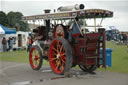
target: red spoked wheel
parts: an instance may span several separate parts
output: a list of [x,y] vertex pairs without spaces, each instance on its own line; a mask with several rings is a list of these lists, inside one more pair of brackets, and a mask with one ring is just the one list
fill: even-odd
[[62,38],[58,38],[54,40],[53,40],[50,46],[49,51],[49,59],[50,65],[54,73],[55,72],[57,74],[64,74],[64,73],[69,71],[72,66],[72,50],[70,44],[67,42],[68,41]]
[[40,49],[37,45],[33,46],[32,47],[29,54],[29,61],[32,68],[32,69],[37,70],[39,70],[41,68],[42,64],[42,53]]
[[94,72],[92,71],[96,70],[97,66],[95,65],[84,65],[86,66],[82,65],[79,65],[80,69],[84,71],[85,72]]
[[57,24],[55,27],[54,34],[54,38],[67,38],[67,36],[66,27],[61,24]]

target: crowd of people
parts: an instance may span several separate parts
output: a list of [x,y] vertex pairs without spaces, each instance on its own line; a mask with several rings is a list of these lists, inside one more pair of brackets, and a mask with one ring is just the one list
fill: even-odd
[[128,53],[128,34],[126,33],[117,33],[113,34],[109,32],[107,33],[106,34],[106,39],[107,41],[111,41],[118,45],[125,45]]
[[128,43],[128,34],[121,34],[123,33],[113,34],[110,33],[106,35],[106,39],[109,41],[113,41],[117,44],[123,44],[127,45]]
[[4,36],[2,40],[3,52],[10,51],[14,50],[13,49],[13,38],[9,37],[8,41]]
[[[3,52],[12,51],[13,51],[14,47],[14,41],[13,37],[9,37],[7,40],[4,36],[1,43],[2,43]],[[27,42],[27,52],[29,52],[32,46],[33,41],[31,36],[29,36]]]

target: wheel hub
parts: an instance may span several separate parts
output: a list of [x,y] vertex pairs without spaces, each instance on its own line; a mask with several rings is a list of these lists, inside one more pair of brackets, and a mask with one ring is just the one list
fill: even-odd
[[35,56],[34,60],[38,60],[38,56]]
[[60,53],[57,54],[57,59],[61,58],[60,57]]

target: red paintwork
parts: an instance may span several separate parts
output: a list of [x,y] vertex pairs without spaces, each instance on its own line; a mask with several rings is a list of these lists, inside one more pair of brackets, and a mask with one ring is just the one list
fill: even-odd
[[53,42],[52,42],[50,47],[49,50],[49,59],[50,65],[52,69],[55,73],[60,74],[64,71],[65,68],[64,67],[66,62],[66,58],[64,46],[63,46],[62,42],[61,42],[58,40],[53,40]]
[[[34,52],[35,50],[38,51],[36,48],[32,48],[29,55],[29,60],[31,65],[33,69],[37,69],[39,65],[40,59],[39,53],[36,53]],[[35,62],[36,64],[37,65],[34,64]],[[38,63],[37,64],[37,62],[38,62]]]
[[[104,34],[102,33],[88,33],[90,34],[86,34],[85,33],[84,38],[80,38],[79,35],[80,34],[77,34],[73,36],[71,36],[77,40],[77,43],[73,44],[72,42],[71,46],[72,44],[73,54],[73,63],[77,64],[81,64],[87,66],[85,65],[90,65],[97,64],[97,59],[99,58],[100,46],[97,45],[101,42],[98,41],[100,41],[100,37],[103,37]],[[99,60],[98,63],[99,65]]]

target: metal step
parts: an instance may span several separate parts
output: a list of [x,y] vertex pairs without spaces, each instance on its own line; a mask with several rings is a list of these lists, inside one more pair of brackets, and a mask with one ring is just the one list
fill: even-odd
[[99,54],[95,55],[84,55],[87,57],[97,57],[98,55]]
[[95,56],[93,57],[85,57],[88,58],[97,58],[99,56]]

